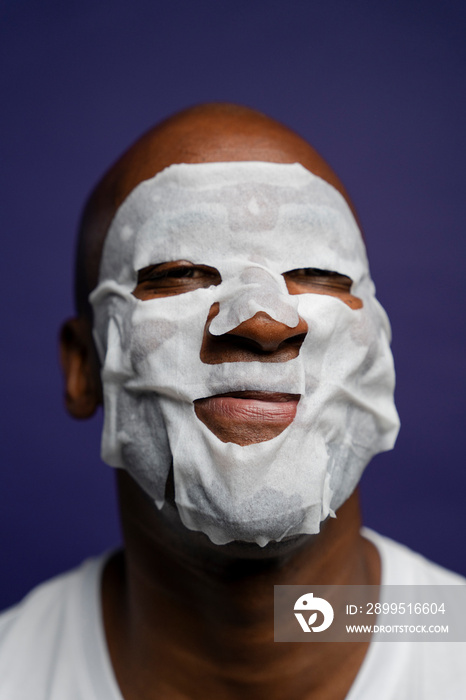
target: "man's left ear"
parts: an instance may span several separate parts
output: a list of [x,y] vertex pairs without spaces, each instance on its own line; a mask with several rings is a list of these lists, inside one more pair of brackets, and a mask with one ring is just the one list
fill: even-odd
[[68,412],[75,418],[82,419],[91,417],[102,402],[102,391],[98,361],[91,331],[91,325],[88,320],[83,317],[69,319],[63,324],[60,334],[60,357],[65,380],[65,401]]

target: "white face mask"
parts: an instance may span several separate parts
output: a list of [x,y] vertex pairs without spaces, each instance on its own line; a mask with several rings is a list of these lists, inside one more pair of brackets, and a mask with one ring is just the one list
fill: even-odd
[[[126,469],[161,509],[169,470],[173,461],[176,505],[185,527],[205,533],[217,545],[238,539],[263,545],[290,535],[318,533],[321,521],[331,514],[350,496],[372,455],[392,448],[400,426],[393,401],[394,371],[389,345],[390,331],[387,316],[375,298],[361,234],[343,197],[330,185],[298,164],[240,162],[174,165],[137,186],[118,210],[108,233],[102,257],[99,284],[90,297],[95,316],[95,336],[101,359],[105,406],[102,457],[110,465]],[[295,419],[276,438],[244,446],[220,440],[195,414],[194,400],[220,394],[247,390],[300,394]],[[207,315],[216,301],[220,309],[209,327],[213,336],[223,335],[261,311],[292,328],[303,318],[309,327],[298,356],[285,362],[248,361],[207,364],[200,357]],[[133,295],[140,269],[179,259],[217,269],[222,283],[172,296],[141,301]],[[301,268],[316,268],[346,275],[353,281],[352,294],[363,300],[362,308],[354,310],[337,297],[326,294],[289,294],[282,273]]]

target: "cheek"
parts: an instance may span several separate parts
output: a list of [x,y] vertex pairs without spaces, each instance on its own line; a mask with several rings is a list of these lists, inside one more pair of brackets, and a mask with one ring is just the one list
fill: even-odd
[[301,317],[307,322],[309,330],[303,343],[301,353],[308,381],[311,377],[318,378],[327,377],[326,381],[340,381],[341,377],[359,365],[367,350],[374,338],[374,328],[365,318],[365,309],[353,310],[339,298],[324,294],[308,294],[299,296],[299,303],[298,310]]
[[202,289],[187,294],[145,301],[137,301],[127,329],[127,337],[129,337],[129,353],[131,364],[136,374],[155,372],[162,378],[163,373],[171,376],[173,372],[182,373],[189,368],[193,372],[196,362],[200,363],[200,353],[204,331],[215,291]]
[[176,325],[165,320],[146,320],[132,326],[129,351],[132,366],[136,368],[150,355],[154,353],[160,349],[162,345],[175,335],[176,331]]

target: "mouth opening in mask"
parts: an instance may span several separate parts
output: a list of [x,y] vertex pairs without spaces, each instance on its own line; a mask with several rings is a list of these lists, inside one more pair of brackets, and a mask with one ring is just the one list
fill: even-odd
[[219,394],[195,400],[194,403],[196,416],[223,442],[231,442],[241,445],[246,445],[268,441],[277,436],[291,424],[295,418],[300,395],[279,392],[257,391],[239,391]]

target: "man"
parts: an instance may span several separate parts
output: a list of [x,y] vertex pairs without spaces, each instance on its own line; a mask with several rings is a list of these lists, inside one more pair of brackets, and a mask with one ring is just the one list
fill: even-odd
[[252,110],[229,105],[205,105],[177,114],[143,136],[109,171],[92,195],[84,213],[77,260],[77,318],[65,324],[61,337],[67,408],[77,418],[89,417],[104,398],[105,416],[102,450],[105,461],[116,466],[125,549],[43,586],[0,620],[0,699],[71,700],[132,700],[226,698],[318,700],[463,697],[465,686],[458,645],[279,643],[273,642],[273,586],[283,584],[465,583],[462,579],[371,533],[362,536],[356,482],[372,454],[392,447],[399,427],[392,399],[394,376],[388,345],[389,327],[383,311],[375,300],[361,238],[346,190],[331,169],[305,141],[283,126]]

